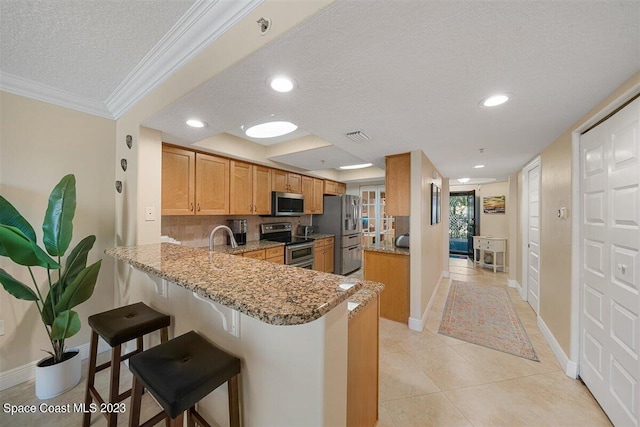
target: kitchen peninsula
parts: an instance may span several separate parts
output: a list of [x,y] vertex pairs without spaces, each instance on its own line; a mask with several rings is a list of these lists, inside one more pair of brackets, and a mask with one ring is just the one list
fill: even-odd
[[[126,290],[155,308],[172,315],[171,337],[196,329],[219,346],[241,358],[242,362],[241,385],[242,414],[244,426],[298,426],[347,425],[347,366],[349,314],[347,303],[352,299],[359,302],[359,310],[378,296],[384,286],[374,282],[359,281],[340,276],[201,249],[163,243],[107,249],[106,253],[147,274],[155,286],[132,285]],[[218,422],[226,420],[226,389],[220,388],[201,402],[203,413]]]

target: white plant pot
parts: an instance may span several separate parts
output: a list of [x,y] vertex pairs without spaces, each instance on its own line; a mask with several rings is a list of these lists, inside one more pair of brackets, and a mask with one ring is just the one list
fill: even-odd
[[75,353],[72,357],[58,364],[47,366],[41,366],[44,362],[52,358],[46,358],[39,361],[36,366],[36,395],[40,400],[52,398],[60,395],[74,387],[78,384],[81,378],[81,359],[78,350],[71,350],[64,353]]

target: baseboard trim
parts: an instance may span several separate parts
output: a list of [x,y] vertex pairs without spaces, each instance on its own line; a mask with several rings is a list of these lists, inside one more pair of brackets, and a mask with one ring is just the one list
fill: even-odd
[[442,276],[442,277],[447,278],[451,277],[450,276],[450,271],[443,271]]
[[517,280],[509,279],[508,279],[507,283],[509,287],[513,288],[517,290],[519,295],[522,296],[522,288],[520,284],[519,284]]
[[449,276],[445,276],[445,272],[443,271],[430,298],[426,308],[422,315],[421,319],[410,317],[408,324],[409,329],[420,332],[423,331],[424,327],[426,324],[428,316],[430,313],[437,294],[443,278],[447,277]]
[[[35,379],[35,369],[38,362],[43,359],[39,359],[0,373],[0,391],[2,391],[25,382]],[[86,343],[77,347],[70,348],[67,350],[78,350],[82,360],[87,359],[89,356],[90,343]],[[106,342],[100,339],[98,345],[98,353],[110,350],[111,348]]]
[[566,375],[574,379],[578,378],[578,366],[576,362],[570,360],[557,341],[555,337],[539,315],[537,318],[537,323],[545,339],[551,348]]

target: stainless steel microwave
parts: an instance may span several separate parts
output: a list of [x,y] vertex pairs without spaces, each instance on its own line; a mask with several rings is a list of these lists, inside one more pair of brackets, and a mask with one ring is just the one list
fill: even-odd
[[273,191],[271,201],[271,216],[300,216],[304,215],[304,197],[302,194],[278,192]]

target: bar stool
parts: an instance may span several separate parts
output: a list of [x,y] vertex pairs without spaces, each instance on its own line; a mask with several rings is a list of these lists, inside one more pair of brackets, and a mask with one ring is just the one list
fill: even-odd
[[[129,389],[123,393],[119,392],[120,365],[122,361],[126,360],[143,351],[143,336],[157,330],[161,330],[161,342],[165,343],[168,339],[168,328],[170,324],[170,316],[156,311],[140,302],[93,315],[88,318],[88,322],[92,329],[89,366],[85,396],[85,407],[87,411],[83,417],[83,427],[88,427],[91,421],[91,413],[88,409],[94,398],[100,405],[104,403],[118,403],[129,397],[132,389]],[[111,366],[110,387],[108,401],[99,394],[94,385],[95,379],[95,374]],[[97,359],[98,336],[102,337],[112,348],[110,361],[96,367]],[[133,339],[137,339],[137,349],[124,355],[121,354],[121,345]],[[110,427],[117,425],[117,412],[103,412]]]
[[194,426],[194,418],[199,425],[211,427],[195,409],[196,403],[224,383],[228,382],[230,425],[236,427],[240,426],[239,415],[238,378],[240,371],[240,359],[216,347],[196,332],[192,331],[154,347],[131,358],[129,367],[133,375],[130,423],[130,427],[140,427],[141,396],[145,387],[164,409],[142,425],[145,426],[154,425],[165,418],[168,426],[182,426],[185,410],[187,413],[187,426]]

